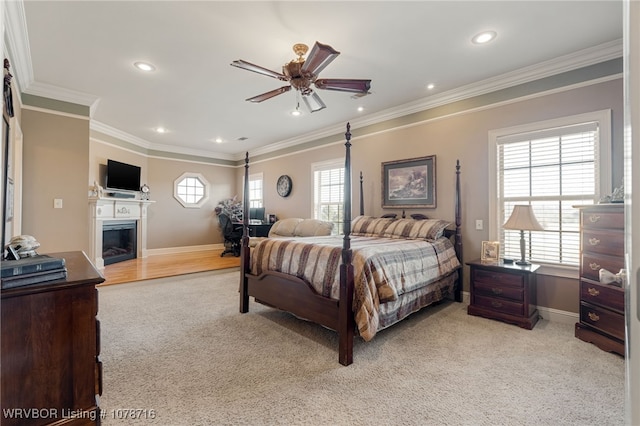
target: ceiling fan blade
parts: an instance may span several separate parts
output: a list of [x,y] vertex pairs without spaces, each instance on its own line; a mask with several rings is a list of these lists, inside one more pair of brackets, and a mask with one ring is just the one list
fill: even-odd
[[245,100],[251,102],[258,103],[276,96],[283,93],[287,92],[291,90],[291,86],[284,86],[279,88],[247,99]]
[[260,74],[268,76],[275,78],[279,80],[286,81],[288,80],[285,75],[265,68],[242,60],[235,60],[230,65]]
[[315,86],[319,89],[332,90],[337,91],[357,93],[367,93],[370,88],[370,84],[371,80],[347,79],[317,79],[315,82]]
[[310,93],[312,94],[302,96],[303,100],[311,113],[316,112],[326,108],[326,106],[319,96],[314,92]]
[[330,46],[316,42],[304,63],[302,67],[302,71],[311,73],[317,76],[323,69],[337,57],[340,53]]

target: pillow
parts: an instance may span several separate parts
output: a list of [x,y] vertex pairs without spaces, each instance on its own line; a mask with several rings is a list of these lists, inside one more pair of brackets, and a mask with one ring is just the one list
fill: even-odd
[[352,226],[351,235],[359,236],[376,237],[382,236],[385,230],[395,219],[389,218],[377,218],[369,216],[359,216],[352,220]]
[[451,223],[443,220],[435,219],[418,220],[410,219],[400,219],[395,221],[387,227],[383,234],[384,237],[393,238],[422,239],[434,240],[440,238],[443,234],[446,227]]
[[331,235],[334,225],[334,223],[315,219],[306,219],[297,224],[294,232],[294,236],[308,237],[313,236],[326,236]]
[[295,229],[298,224],[305,219],[299,218],[285,218],[277,221],[271,228],[269,234],[270,237],[274,236],[289,237],[293,237]]

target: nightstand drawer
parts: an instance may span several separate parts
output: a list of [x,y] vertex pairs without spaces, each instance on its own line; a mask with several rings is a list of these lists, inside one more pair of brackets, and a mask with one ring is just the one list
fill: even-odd
[[518,302],[524,302],[524,287],[517,287],[493,285],[485,282],[474,282],[474,293],[477,295],[492,297],[498,297],[512,300]]
[[624,236],[623,232],[618,232],[610,230],[584,230],[582,237],[582,251],[584,252],[604,254],[612,256],[624,256]]
[[512,274],[480,269],[475,269],[474,280],[476,284],[483,283],[496,287],[501,286],[506,286],[523,287],[524,280],[522,275]]
[[580,308],[580,318],[581,322],[617,338],[621,340],[625,340],[625,322],[624,315],[602,308],[582,302]]
[[595,281],[599,281],[599,270],[602,268],[614,273],[618,273],[620,269],[624,268],[624,259],[621,257],[612,257],[587,253],[583,253],[581,265],[581,277],[591,279]]
[[524,306],[522,303],[518,303],[512,302],[502,299],[495,298],[476,295],[474,304],[479,307],[489,309],[493,311],[513,315],[520,316],[524,316]]
[[624,212],[600,212],[594,211],[588,212],[584,211],[582,217],[582,225],[584,229],[624,229]]
[[604,284],[588,283],[590,282],[581,281],[580,288],[581,288],[580,293],[581,300],[591,304],[611,309],[624,313],[624,291],[622,288]]

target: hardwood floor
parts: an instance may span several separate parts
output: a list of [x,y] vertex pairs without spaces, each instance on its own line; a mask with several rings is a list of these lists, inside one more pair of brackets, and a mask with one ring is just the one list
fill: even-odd
[[153,255],[146,258],[140,258],[112,264],[105,267],[103,274],[106,280],[101,285],[112,285],[149,279],[166,277],[198,272],[238,267],[240,266],[240,258],[229,255],[220,258],[221,249],[164,255]]

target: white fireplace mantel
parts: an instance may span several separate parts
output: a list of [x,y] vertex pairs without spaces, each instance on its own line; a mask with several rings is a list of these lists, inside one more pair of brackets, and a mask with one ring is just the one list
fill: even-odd
[[89,197],[90,227],[90,251],[89,256],[97,269],[104,270],[104,260],[102,257],[103,233],[103,226],[104,222],[124,220],[135,220],[137,231],[137,251],[136,255],[139,259],[147,257],[147,207],[155,201],[135,199],[129,199],[109,197]]

